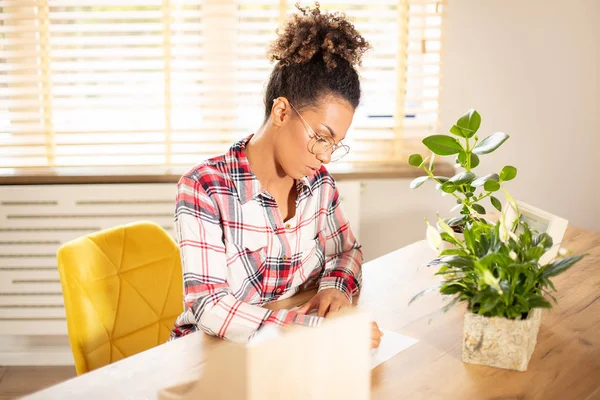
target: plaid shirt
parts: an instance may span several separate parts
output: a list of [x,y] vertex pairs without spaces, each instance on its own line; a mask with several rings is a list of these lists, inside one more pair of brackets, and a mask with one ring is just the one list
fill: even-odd
[[175,221],[177,239],[180,245],[185,293],[185,310],[176,321],[171,340],[202,328],[206,333],[235,341],[246,341],[263,326],[297,324],[316,327],[322,321],[318,316],[301,315],[289,310],[272,311],[259,306],[292,296],[303,287],[318,283],[319,290],[335,288],[343,292],[349,300],[358,292],[361,281],[362,253],[341,207],[339,195],[333,179],[323,166],[312,179],[304,178],[297,181],[296,215],[287,222],[283,221],[276,202],[272,195],[262,189],[258,180],[251,171],[244,150],[250,136],[232,146],[226,154],[203,162],[184,175],[179,181]]

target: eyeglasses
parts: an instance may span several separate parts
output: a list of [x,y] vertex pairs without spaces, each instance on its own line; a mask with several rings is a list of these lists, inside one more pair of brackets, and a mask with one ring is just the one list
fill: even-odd
[[308,149],[311,154],[320,155],[331,152],[330,158],[330,162],[338,161],[350,152],[350,147],[340,142],[336,143],[332,137],[324,136],[317,134],[310,126],[302,116],[290,102],[289,104],[296,113],[308,131],[311,138],[310,142],[308,144]]

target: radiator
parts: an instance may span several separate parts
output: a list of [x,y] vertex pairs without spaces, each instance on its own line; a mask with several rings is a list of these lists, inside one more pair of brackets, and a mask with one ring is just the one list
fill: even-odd
[[[63,301],[56,259],[56,253],[61,244],[83,235],[122,224],[142,220],[154,221],[173,236],[173,219],[176,184],[97,184],[0,186],[0,365],[72,365],[73,361],[68,341]],[[359,237],[360,182],[344,181],[338,183],[343,205],[354,232]]]

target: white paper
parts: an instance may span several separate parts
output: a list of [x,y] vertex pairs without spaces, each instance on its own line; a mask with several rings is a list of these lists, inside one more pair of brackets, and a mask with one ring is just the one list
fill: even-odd
[[417,339],[394,332],[386,330],[382,330],[384,335],[381,339],[380,346],[376,349],[372,349],[371,369],[390,359],[402,351],[417,343]]
[[[382,363],[390,359],[404,350],[410,347],[418,342],[418,339],[417,339],[391,331],[382,329],[384,335],[381,340],[380,346],[376,349],[372,349],[371,369],[373,369]],[[307,315],[316,315],[318,311],[314,310]],[[295,307],[290,310],[295,311],[301,307]]]

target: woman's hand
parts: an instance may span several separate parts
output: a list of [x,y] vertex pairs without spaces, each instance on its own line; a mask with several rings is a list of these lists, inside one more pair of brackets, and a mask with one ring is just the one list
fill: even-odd
[[342,291],[333,288],[331,289],[325,289],[319,292],[314,296],[303,306],[297,311],[300,314],[306,314],[316,309],[319,317],[325,317],[330,313],[339,311],[341,308],[350,306],[348,299]]
[[[341,309],[351,305],[345,295],[340,291],[336,289],[326,289],[319,292],[314,296],[303,306],[297,310],[297,313],[302,314],[306,314],[316,309],[318,310],[318,317],[325,317],[330,314],[335,314]],[[379,328],[376,322],[372,321],[371,342],[371,346],[374,350],[379,347],[383,333]]]
[[372,340],[371,345],[373,350],[374,349],[378,348],[381,342],[381,338],[383,337],[383,333],[379,328],[376,322],[372,321],[372,332],[371,337],[372,335]]

